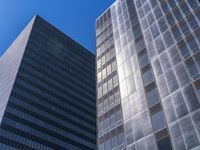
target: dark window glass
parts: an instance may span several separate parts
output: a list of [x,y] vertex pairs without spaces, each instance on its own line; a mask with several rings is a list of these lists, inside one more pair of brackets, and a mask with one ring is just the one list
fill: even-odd
[[169,12],[169,8],[166,2],[167,1],[163,1],[161,4],[161,6],[163,10],[165,13]]
[[185,21],[180,27],[185,36],[189,34],[190,32],[188,25],[187,25]]
[[168,2],[170,7],[172,8],[176,6],[175,0],[169,0]]
[[199,51],[199,47],[196,42],[194,38],[193,40],[191,40],[188,44],[192,52],[195,53],[198,51]]
[[187,56],[188,54],[189,56],[189,51],[186,45],[182,45],[184,46],[180,47],[180,51],[183,57]]
[[165,128],[166,127],[166,123],[163,111],[158,111],[160,112],[157,112],[151,116],[152,124],[152,125],[154,132],[158,132],[160,130]]
[[[152,82],[154,79],[153,73],[151,68],[147,68],[146,70],[146,65],[142,74],[143,81],[144,85],[146,85]],[[147,65],[147,67],[148,67],[148,66]]]
[[188,19],[189,24],[194,31],[198,26],[199,26],[195,18],[194,17],[193,15],[189,20]]
[[156,87],[152,88],[146,92],[146,95],[148,106],[151,106],[159,102],[159,97],[158,92]]
[[158,142],[158,149],[161,150],[172,150],[171,142],[170,141],[169,137],[167,137],[159,141]]
[[143,50],[143,52],[142,50],[140,54],[139,52],[139,62],[140,66],[144,66],[145,65],[150,62],[149,61],[148,55],[146,51],[147,50]]
[[189,0],[188,2],[191,7],[194,8],[198,7],[198,5],[196,1],[194,0]]
[[198,73],[197,67],[195,63],[192,58],[188,60],[187,59],[186,63],[188,70],[190,74],[193,78],[197,78],[196,77]]
[[200,22],[200,11],[198,12],[197,12],[195,16],[199,19]]
[[182,15],[179,9],[177,9],[174,11],[174,15],[177,20],[180,20],[182,17]]
[[187,5],[184,1],[180,7],[183,13],[186,15],[190,12],[188,5]]
[[166,16],[166,18],[168,22],[170,25],[174,24],[174,18],[171,13],[168,13]]
[[144,6],[144,10],[146,14],[150,12],[151,9],[149,3],[146,3]]
[[174,25],[172,28],[172,32],[174,36],[174,37],[178,42],[181,38],[181,34],[179,29],[177,25]]

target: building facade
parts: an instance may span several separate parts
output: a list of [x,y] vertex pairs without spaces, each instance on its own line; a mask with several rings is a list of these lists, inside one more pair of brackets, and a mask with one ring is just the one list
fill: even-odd
[[[97,144],[99,150],[121,149],[134,150],[196,150],[200,149],[200,54],[200,3],[196,0],[116,0],[96,21],[96,41],[97,53],[96,57],[97,67],[97,117],[98,135]],[[110,100],[110,96],[114,95],[116,89],[119,97]],[[121,111],[120,123],[118,125],[117,110]],[[111,63],[116,61],[116,65],[109,67]],[[115,118],[113,122],[113,114],[115,114]],[[112,78],[116,75],[116,79]]]
[[39,16],[35,16],[32,20],[0,59],[0,133],[0,149],[4,150],[27,149],[44,150],[57,149],[62,150],[66,149],[71,150],[96,150],[96,127],[95,76],[95,56],[63,33],[51,25]]

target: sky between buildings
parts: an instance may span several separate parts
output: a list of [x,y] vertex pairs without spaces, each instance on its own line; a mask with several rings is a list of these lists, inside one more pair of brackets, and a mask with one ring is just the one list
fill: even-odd
[[31,19],[36,13],[55,26],[60,30],[88,49],[95,54],[95,22],[96,18],[112,4],[116,0],[0,0],[0,56],[6,51],[9,46],[15,39]]

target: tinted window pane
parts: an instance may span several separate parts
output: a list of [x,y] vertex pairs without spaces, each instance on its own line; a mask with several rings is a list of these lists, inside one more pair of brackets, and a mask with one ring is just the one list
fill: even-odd
[[152,122],[152,124],[154,132],[156,132],[166,127],[166,124],[163,111],[160,111],[156,113],[151,116]]
[[159,150],[172,150],[172,148],[169,137],[165,138],[158,142],[158,146]]

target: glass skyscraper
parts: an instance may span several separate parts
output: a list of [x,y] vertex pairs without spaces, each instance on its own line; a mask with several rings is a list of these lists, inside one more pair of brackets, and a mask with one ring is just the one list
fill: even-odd
[[97,117],[98,135],[97,144],[99,150],[118,150],[122,149],[133,150],[200,150],[200,4],[198,0],[116,0],[96,21],[96,41],[97,53],[96,57],[97,91]]
[[35,16],[32,20],[0,59],[0,150],[50,150],[96,150],[96,128],[95,73],[95,56],[63,33],[51,25],[39,16]]

